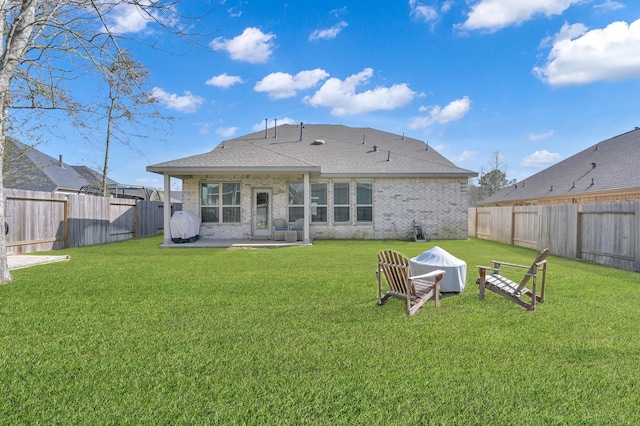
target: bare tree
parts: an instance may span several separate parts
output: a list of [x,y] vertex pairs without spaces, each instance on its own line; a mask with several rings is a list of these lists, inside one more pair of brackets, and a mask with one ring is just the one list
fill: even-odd
[[[0,32],[2,39],[0,46],[0,156],[4,157],[6,135],[10,120],[10,111],[25,110],[41,110],[64,111],[69,118],[82,125],[81,114],[91,111],[90,107],[74,99],[71,82],[85,74],[96,71],[104,74],[111,65],[126,56],[120,46],[126,40],[126,34],[113,32],[113,18],[124,9],[129,9],[129,13],[138,13],[142,18],[186,39],[191,39],[184,29],[191,28],[198,18],[191,18],[179,15],[176,0],[0,0]],[[5,236],[0,231],[0,283],[12,280],[7,264]],[[4,200],[3,172],[0,168],[0,200]],[[0,202],[0,218],[6,218],[4,202]],[[133,87],[139,80],[132,82]]]
[[108,85],[108,92],[105,103],[98,105],[98,114],[105,122],[105,146],[104,165],[102,171],[101,191],[103,196],[108,196],[108,185],[109,157],[112,140],[115,140],[128,147],[135,150],[144,155],[135,145],[134,139],[145,139],[150,137],[138,129],[143,120],[146,128],[156,123],[161,125],[169,122],[173,118],[163,114],[156,108],[158,101],[145,90],[145,82],[149,74],[148,70],[133,58],[129,52],[121,50],[119,56],[102,73]]

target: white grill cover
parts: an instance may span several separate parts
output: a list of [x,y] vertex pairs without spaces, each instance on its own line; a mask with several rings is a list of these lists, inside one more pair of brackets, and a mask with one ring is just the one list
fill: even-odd
[[187,242],[182,240],[187,240],[191,239],[195,241],[195,237],[199,237],[199,234],[201,222],[201,218],[196,214],[186,211],[175,211],[170,220],[171,237],[174,242]]
[[440,282],[440,292],[460,292],[464,290],[466,279],[466,262],[457,258],[438,246],[437,245],[414,258],[410,259],[411,272],[413,276],[427,273],[437,269],[443,270],[446,272],[443,279]]

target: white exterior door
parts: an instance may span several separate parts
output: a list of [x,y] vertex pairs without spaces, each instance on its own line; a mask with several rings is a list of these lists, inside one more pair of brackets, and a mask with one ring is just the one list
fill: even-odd
[[271,234],[271,205],[272,193],[271,189],[254,189],[253,194],[253,210],[252,233],[254,237],[263,238],[270,238]]

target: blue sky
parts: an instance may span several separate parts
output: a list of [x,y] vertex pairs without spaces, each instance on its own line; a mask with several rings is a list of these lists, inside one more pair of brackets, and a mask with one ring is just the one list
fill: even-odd
[[[186,45],[128,9],[112,17],[112,29],[157,45],[155,50],[136,43],[130,45],[136,58],[150,69],[152,93],[159,99],[162,111],[176,117],[171,134],[159,135],[164,139],[135,142],[142,155],[122,146],[114,146],[111,156],[111,177],[119,182],[162,187],[162,177],[145,171],[147,165],[210,151],[223,140],[264,129],[265,119],[270,123],[326,123],[375,128],[424,140],[461,168],[490,171],[492,153],[500,151],[509,179],[523,179],[598,142],[640,126],[640,2],[628,0],[500,0],[276,1],[228,0],[217,3],[185,1],[177,3],[178,11],[191,16],[214,9],[199,22],[203,48]],[[55,140],[39,148],[53,157],[63,154],[65,162],[100,168],[104,154],[69,135],[64,143]]]

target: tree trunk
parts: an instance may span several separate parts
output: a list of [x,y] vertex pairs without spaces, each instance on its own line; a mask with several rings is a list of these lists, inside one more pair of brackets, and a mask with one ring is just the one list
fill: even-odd
[[[3,166],[4,150],[6,138],[5,133],[5,126],[7,114],[8,90],[0,90],[0,126],[2,126],[0,129],[0,219],[3,223],[0,223],[0,283],[5,283],[11,281],[12,277],[9,270],[7,259],[7,250],[5,229],[6,217],[6,205],[3,175]],[[2,79],[0,76],[0,85]]]
[[[5,26],[7,14],[7,8],[11,6],[10,2],[0,2],[0,13],[2,43],[0,49],[5,49],[0,51],[0,160],[3,158],[6,138],[7,113],[10,102],[10,85],[17,66],[24,56],[34,28],[37,0],[23,0],[20,10],[14,16],[14,23],[10,32]],[[4,191],[3,170],[2,160],[0,163],[0,219],[1,223],[0,240],[0,284],[12,280],[7,261],[7,255],[6,236],[4,230],[4,224],[6,220],[6,203]]]

